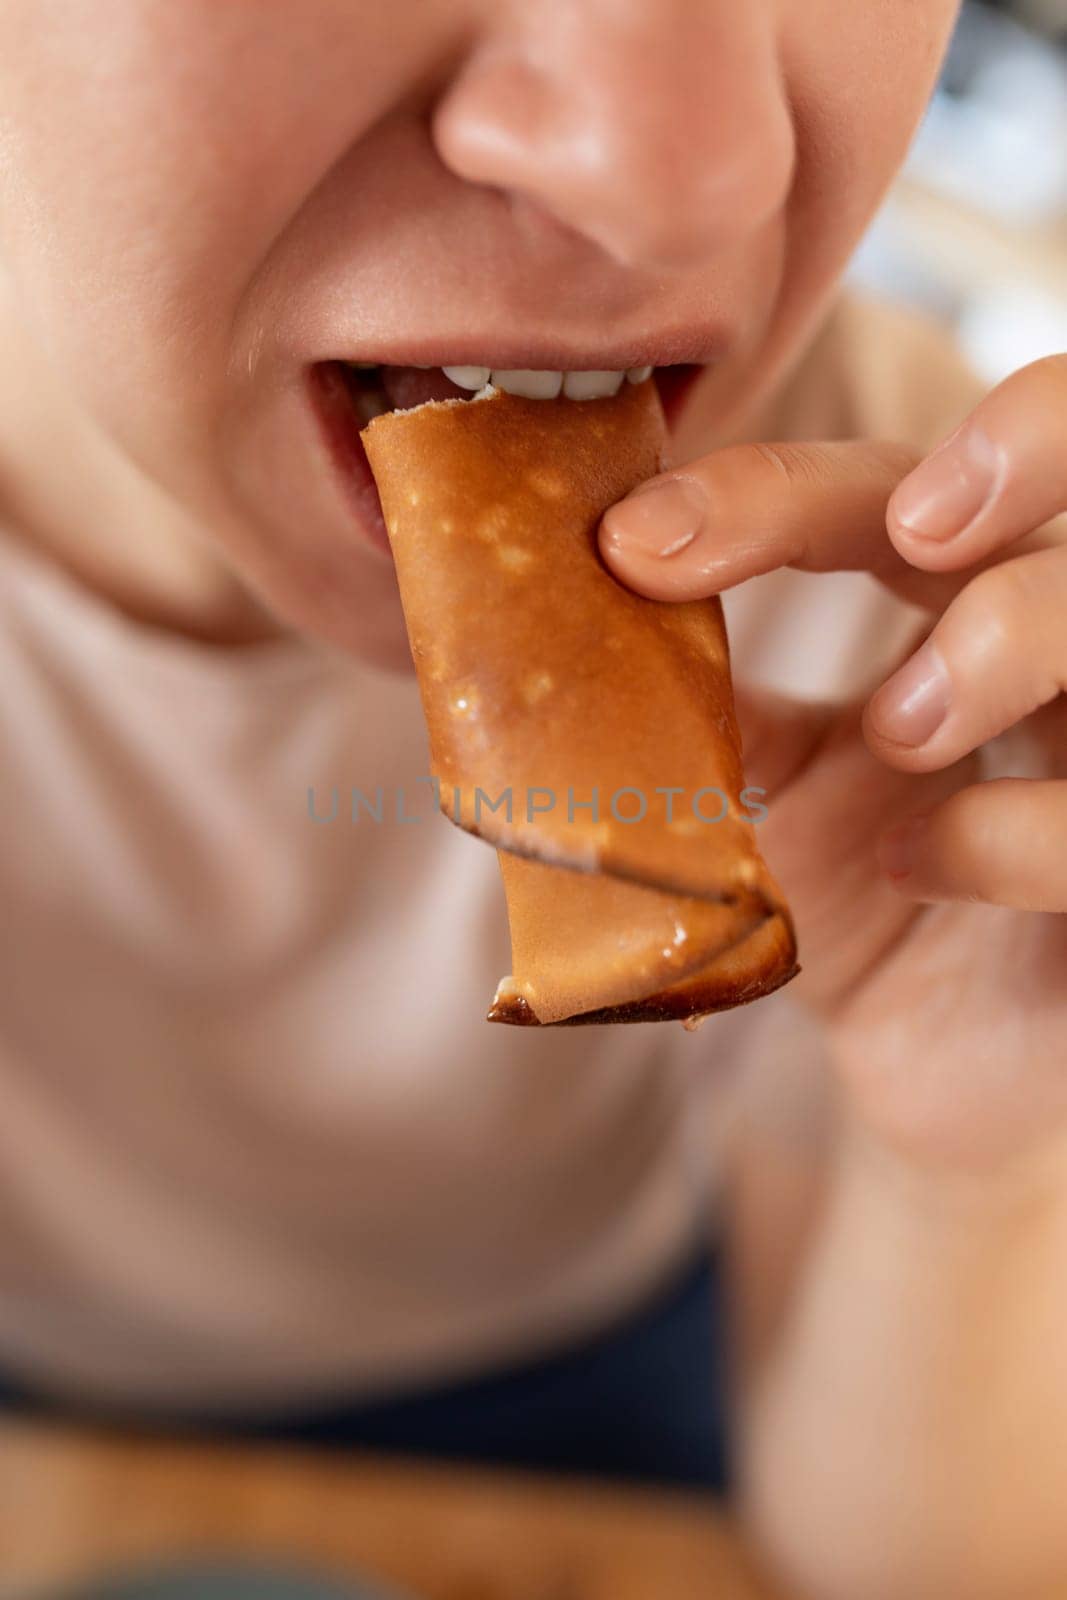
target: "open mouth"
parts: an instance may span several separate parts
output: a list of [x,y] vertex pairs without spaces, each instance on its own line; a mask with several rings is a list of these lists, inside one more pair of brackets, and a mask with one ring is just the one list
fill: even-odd
[[657,367],[646,366],[614,371],[558,371],[499,369],[477,366],[422,367],[411,365],[379,365],[335,360],[317,363],[309,370],[312,398],[330,452],[342,475],[345,489],[365,536],[377,547],[388,552],[389,543],[375,482],[362,444],[361,431],[376,417],[394,409],[408,409],[432,400],[470,399],[490,382],[496,388],[534,400],[553,400],[561,397],[578,402],[616,395],[625,383],[640,383],[651,377],[656,383],[669,426],[677,415],[692,384],[705,368],[695,363]]

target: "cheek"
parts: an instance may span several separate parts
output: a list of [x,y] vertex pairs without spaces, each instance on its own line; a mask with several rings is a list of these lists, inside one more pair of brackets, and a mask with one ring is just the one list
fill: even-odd
[[685,455],[706,449],[706,425],[732,427],[738,418],[751,419],[755,405],[763,403],[809,339],[836,291],[846,266],[901,163],[934,84],[957,8],[954,0],[777,0],[780,68],[795,136],[796,156],[792,188],[783,214],[775,220],[779,264],[774,305],[753,358],[740,374],[725,368],[705,386],[706,413],[691,407],[690,420],[675,445]]
[[867,220],[900,166],[932,91],[957,10],[955,0],[814,0],[800,6],[785,43],[785,66],[790,82],[806,183],[814,196],[833,192],[837,212],[845,229]]
[[788,217],[792,274],[811,294],[836,278],[872,218],[901,164],[933,88],[957,9],[955,0],[808,0],[790,10],[783,43],[783,57],[797,137],[797,174]]
[[16,51],[0,69],[4,160],[0,172],[0,248],[23,315],[70,388],[127,452],[152,471],[159,456],[201,444],[225,392],[242,305],[273,246],[318,180],[395,93],[397,50],[379,17],[387,8],[321,0],[257,0],[255,6],[184,0],[57,0],[63,21],[49,30],[33,24],[26,6]]

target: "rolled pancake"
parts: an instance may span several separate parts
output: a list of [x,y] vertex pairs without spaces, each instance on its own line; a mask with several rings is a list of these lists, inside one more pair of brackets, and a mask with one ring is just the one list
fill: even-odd
[[435,402],[378,417],[362,435],[382,500],[428,731],[441,808],[453,822],[497,846],[507,900],[513,973],[499,985],[488,1019],[523,1024],[693,1019],[768,994],[797,972],[793,927],[783,897],[760,855],[742,795],[744,781],[722,609],[717,599],[672,605],[641,598],[615,581],[598,558],[595,532],[604,509],[663,467],[666,431],[655,385],[649,381],[601,401],[528,401],[489,389],[473,399]]

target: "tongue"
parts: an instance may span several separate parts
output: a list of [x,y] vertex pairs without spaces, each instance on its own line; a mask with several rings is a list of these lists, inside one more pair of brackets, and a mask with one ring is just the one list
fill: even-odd
[[440,368],[422,369],[410,366],[384,366],[381,370],[381,383],[392,408],[404,410],[413,408],[432,400],[439,400],[459,397],[470,398],[469,392],[461,389],[446,378]]

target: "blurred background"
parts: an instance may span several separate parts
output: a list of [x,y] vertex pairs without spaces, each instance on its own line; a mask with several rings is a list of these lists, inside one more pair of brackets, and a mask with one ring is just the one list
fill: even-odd
[[853,281],[877,294],[921,306],[952,326],[974,368],[992,384],[1032,359],[1067,348],[1067,0],[968,0],[936,95],[900,182],[854,263]]

